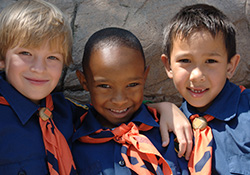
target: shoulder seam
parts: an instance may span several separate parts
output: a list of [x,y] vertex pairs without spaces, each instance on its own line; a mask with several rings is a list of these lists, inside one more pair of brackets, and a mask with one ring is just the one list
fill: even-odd
[[90,109],[89,108],[88,106],[84,104],[80,104],[80,103],[67,97],[64,98],[66,99],[73,103],[73,104],[86,110]]

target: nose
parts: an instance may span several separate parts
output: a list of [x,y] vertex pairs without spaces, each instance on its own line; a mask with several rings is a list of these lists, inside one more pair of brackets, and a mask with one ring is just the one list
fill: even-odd
[[117,90],[113,93],[112,102],[118,106],[121,106],[125,104],[126,102],[127,104],[128,99],[125,91],[123,90]]
[[194,68],[193,68],[190,74],[190,81],[195,82],[205,81],[205,77],[204,72],[200,67],[196,67]]
[[46,68],[46,64],[44,60],[40,57],[37,57],[33,59],[31,67],[31,71],[39,73],[45,72],[44,71]]

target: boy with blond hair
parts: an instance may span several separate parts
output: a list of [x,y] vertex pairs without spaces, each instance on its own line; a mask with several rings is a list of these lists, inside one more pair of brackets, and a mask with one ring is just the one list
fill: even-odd
[[249,174],[250,170],[250,126],[250,90],[232,83],[228,80],[233,76],[240,59],[240,55],[236,53],[236,47],[235,30],[233,25],[227,17],[219,10],[212,6],[204,4],[198,4],[187,6],[180,10],[173,18],[164,32],[164,39],[162,60],[166,70],[168,77],[173,79],[175,86],[184,99],[181,108],[185,115],[189,118],[192,123],[195,141],[193,150],[188,164],[191,174],[200,174],[204,175],[209,174]]
[[40,0],[21,0],[3,9],[0,15],[0,67],[4,70],[0,74],[0,109],[1,113],[0,122],[0,170],[1,174],[9,175],[18,174],[33,174],[40,175],[51,174],[55,175],[58,174],[62,175],[75,174],[75,167],[68,143],[71,143],[71,137],[73,133],[73,114],[72,105],[61,93],[50,94],[56,87],[60,78],[64,65],[69,65],[72,60],[71,56],[72,44],[72,34],[70,26],[66,18],[60,10],[50,3]]

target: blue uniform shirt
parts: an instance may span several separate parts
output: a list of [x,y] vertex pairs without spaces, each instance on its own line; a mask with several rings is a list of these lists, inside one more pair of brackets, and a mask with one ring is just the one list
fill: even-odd
[[[30,175],[44,175],[49,174],[47,167],[45,151],[42,135],[37,114],[39,106],[30,101],[13,88],[9,83],[4,80],[4,73],[0,73],[0,96],[4,96],[10,105],[10,106],[0,104],[0,174],[7,175],[27,174]],[[57,93],[52,95],[54,106],[53,115],[53,119],[57,127],[65,137],[70,144],[73,132],[73,119],[74,105],[63,97],[62,93]],[[42,101],[41,106],[45,106],[45,101]]]
[[[88,135],[100,129],[107,129],[102,127],[95,117],[96,112],[92,105],[88,105],[89,109],[85,111],[88,112],[83,121],[82,124],[73,135],[73,146],[72,151],[75,161],[78,173],[81,175],[129,175],[131,174],[130,170],[126,167],[123,159],[121,155],[121,147],[122,145],[112,140],[108,142],[104,143],[96,144],[83,143],[77,140],[79,138]],[[167,161],[174,174],[188,174],[187,161],[183,158],[178,158],[174,148],[174,135],[170,133],[170,142],[167,148],[162,147],[161,144],[162,143],[159,129],[159,125],[155,121],[145,105],[141,105],[140,109],[136,112],[137,114],[132,120],[136,124],[144,123],[148,125],[153,126],[153,129],[145,132],[139,132],[148,137],[154,145],[162,155]]]
[[[223,175],[234,174],[250,174],[250,90],[248,89],[244,90],[241,94],[241,89],[234,84],[227,81],[223,89],[220,93],[214,100],[212,105],[208,108],[206,112],[199,114],[202,115],[207,114],[211,115],[216,118],[208,123],[208,124],[212,129],[214,140],[213,144],[212,167],[212,174],[214,175],[219,174]],[[199,113],[185,101],[184,101],[181,108],[187,117],[190,117],[192,114]]]

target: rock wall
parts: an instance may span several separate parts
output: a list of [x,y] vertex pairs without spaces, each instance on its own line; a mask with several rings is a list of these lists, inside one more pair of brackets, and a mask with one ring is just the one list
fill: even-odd
[[[151,68],[145,88],[145,99],[157,102],[162,101],[170,101],[179,105],[181,101],[180,95],[175,89],[171,79],[168,79],[160,59],[162,39],[162,32],[164,27],[178,10],[183,6],[198,3],[205,3],[213,5],[221,10],[232,20],[236,27],[237,31],[237,51],[241,56],[241,60],[235,75],[232,79],[233,83],[244,85],[250,89],[250,58],[249,60],[250,51],[249,47],[250,43],[250,0],[47,0],[58,6],[68,17],[72,25],[74,40],[74,48],[73,52],[74,64],[65,69],[57,89],[64,92],[66,96],[77,100],[82,103],[89,102],[89,94],[82,89],[75,75],[75,69],[81,69],[81,60],[85,43],[89,36],[99,29],[111,26],[122,27],[131,31],[139,38],[144,48],[147,63]],[[11,0],[0,0],[0,10],[15,1]]]

